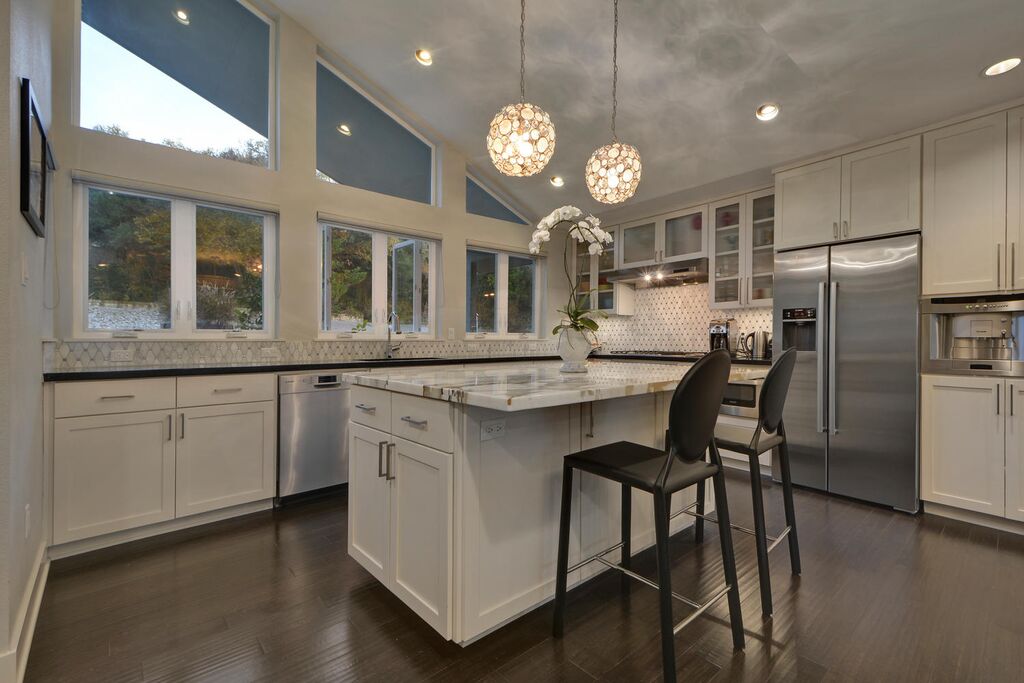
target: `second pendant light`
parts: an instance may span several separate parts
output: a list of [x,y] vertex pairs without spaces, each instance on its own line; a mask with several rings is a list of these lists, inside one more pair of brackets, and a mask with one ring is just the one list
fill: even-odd
[[614,13],[613,44],[612,112],[611,125],[613,143],[598,148],[592,155],[585,166],[585,178],[587,186],[592,196],[601,203],[612,204],[621,203],[634,195],[640,181],[642,168],[639,152],[635,146],[619,142],[616,133],[617,96],[617,43],[618,21],[618,0],[613,0]]

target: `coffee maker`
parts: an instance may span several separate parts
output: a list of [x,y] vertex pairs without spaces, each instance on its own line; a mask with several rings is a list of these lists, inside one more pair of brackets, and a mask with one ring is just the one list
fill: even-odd
[[734,318],[724,319],[712,320],[709,326],[709,346],[712,351],[723,348],[731,353],[735,353],[737,347],[736,342],[736,322]]

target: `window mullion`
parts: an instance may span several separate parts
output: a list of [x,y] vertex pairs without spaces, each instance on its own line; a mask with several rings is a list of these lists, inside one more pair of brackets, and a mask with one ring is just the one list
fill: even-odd
[[194,336],[196,327],[195,322],[196,307],[195,226],[195,206],[192,202],[176,199],[171,202],[171,255],[172,331],[176,336]]
[[496,332],[502,335],[508,335],[508,330],[509,262],[508,255],[500,252],[497,256],[497,266],[496,309],[497,313]]
[[388,283],[387,242],[387,234],[374,232],[372,238],[372,306],[374,321],[372,328],[375,336],[384,336],[386,332],[388,314],[389,310],[387,301]]

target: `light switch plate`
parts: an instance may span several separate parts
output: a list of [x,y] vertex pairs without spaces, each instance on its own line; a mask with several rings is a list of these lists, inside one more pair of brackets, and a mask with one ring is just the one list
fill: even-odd
[[481,422],[481,441],[486,441],[496,439],[504,436],[506,423],[504,418],[487,420]]
[[20,284],[23,286],[27,286],[29,281],[29,272],[28,261],[26,253],[23,250],[20,255],[20,270],[21,280]]

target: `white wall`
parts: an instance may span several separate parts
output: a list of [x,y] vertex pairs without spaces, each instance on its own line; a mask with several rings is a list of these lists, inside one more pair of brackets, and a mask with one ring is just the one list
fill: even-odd
[[[72,249],[71,173],[83,173],[109,178],[112,183],[132,184],[140,181],[154,190],[270,209],[280,214],[280,259],[279,338],[289,340],[313,340],[318,336],[320,290],[318,212],[359,224],[442,237],[443,299],[438,334],[446,336],[451,327],[459,340],[464,335],[465,249],[468,240],[524,251],[532,228],[465,213],[465,159],[422,121],[346,67],[341,55],[329,55],[331,61],[437,145],[440,205],[432,206],[315,179],[315,63],[319,47],[313,36],[287,16],[271,11],[278,24],[279,85],[279,171],[269,170],[76,128],[74,112],[75,2],[61,2],[55,73],[59,94],[55,106],[55,126],[61,128],[56,216],[61,270],[61,300],[56,329],[58,338],[72,337],[73,283],[68,275]],[[562,294],[549,298],[543,329],[549,330]],[[565,290],[559,278],[551,278],[557,291]]]
[[[52,334],[52,317],[44,305],[46,286],[44,250],[53,242],[37,238],[19,212],[19,77],[31,78],[44,121],[52,121],[51,34],[54,0],[0,0],[0,59],[7,78],[1,87],[7,105],[0,117],[0,151],[6,167],[0,175],[0,220],[4,226],[0,245],[0,536],[0,613],[0,659],[5,667],[12,666],[12,659],[2,653],[16,646],[41,546],[45,543],[43,497],[41,341]],[[28,280],[22,282],[22,259],[27,264]],[[0,679],[12,672],[9,668],[0,668]],[[26,505],[31,519],[26,527]]]

